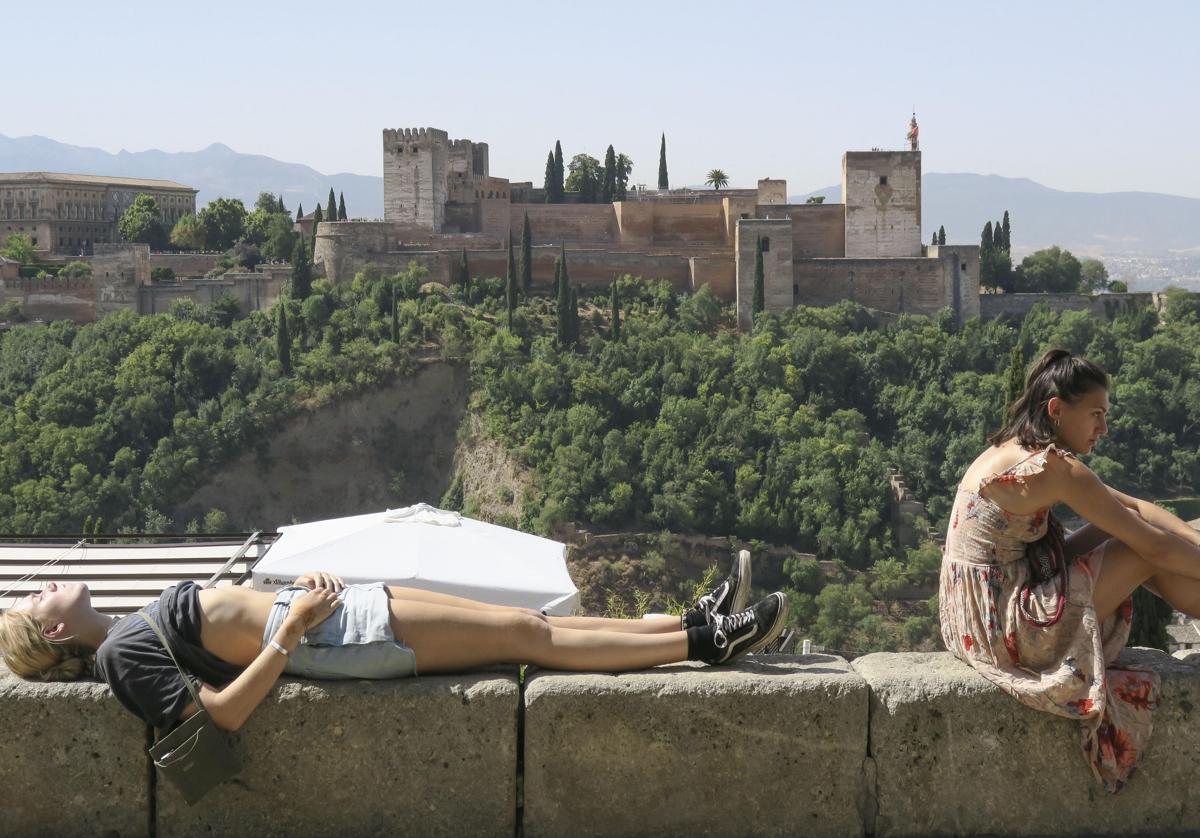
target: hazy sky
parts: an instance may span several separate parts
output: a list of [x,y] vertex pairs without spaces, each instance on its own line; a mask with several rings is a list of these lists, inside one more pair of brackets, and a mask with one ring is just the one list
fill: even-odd
[[609,142],[634,160],[633,182],[656,184],[659,134],[666,131],[672,185],[701,183],[711,167],[726,170],[733,186],[751,185],[760,177],[785,177],[794,195],[837,182],[843,149],[901,148],[909,116],[916,107],[926,172],[970,172],[1028,177],[1054,188],[1087,191],[1145,190],[1200,197],[1200,166],[1196,166],[1199,4],[1103,2],[653,2],[355,2],[81,2],[7,4],[0,14],[7,81],[0,111],[0,132],[11,137],[32,134],[108,150],[196,150],[214,142],[331,172],[381,174],[381,128],[431,126],[490,144],[492,174],[541,184],[547,150],[560,138],[567,157],[584,150],[601,159]]

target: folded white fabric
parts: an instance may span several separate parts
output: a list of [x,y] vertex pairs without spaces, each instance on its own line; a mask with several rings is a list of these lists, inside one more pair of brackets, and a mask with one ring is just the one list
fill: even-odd
[[456,527],[461,526],[462,517],[459,512],[437,509],[425,503],[419,503],[414,505],[398,509],[385,511],[383,519],[384,523],[422,523],[435,525]]

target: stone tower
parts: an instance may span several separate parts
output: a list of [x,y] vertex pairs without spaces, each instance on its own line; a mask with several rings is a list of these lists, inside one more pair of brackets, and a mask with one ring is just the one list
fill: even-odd
[[[411,128],[407,129],[384,129],[383,134],[384,181],[384,216],[386,222],[417,226],[435,233],[440,233],[444,222],[447,197],[447,177],[449,140],[447,132],[431,128]],[[483,153],[486,167],[486,148]]]
[[845,208],[845,254],[846,258],[918,257],[922,255],[921,212],[921,151],[871,151],[867,152],[845,152],[842,163],[842,189]]

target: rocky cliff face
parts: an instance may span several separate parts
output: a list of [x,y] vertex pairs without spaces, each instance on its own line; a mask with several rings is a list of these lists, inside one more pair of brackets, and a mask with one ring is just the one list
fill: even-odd
[[213,474],[209,481],[172,512],[172,517],[181,526],[217,507],[225,512],[236,529],[273,529],[287,524],[379,511],[424,501],[437,505],[453,477],[457,432],[468,407],[469,371],[465,365],[436,361],[423,364],[417,372],[350,399],[290,418],[271,438],[265,456],[249,452]]

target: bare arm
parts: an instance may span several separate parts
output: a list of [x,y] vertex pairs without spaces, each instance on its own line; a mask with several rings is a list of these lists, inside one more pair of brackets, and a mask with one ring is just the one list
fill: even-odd
[[[266,696],[284,670],[288,658],[268,644],[235,680],[219,691],[205,684],[199,690],[201,701],[215,724],[222,729],[233,731],[239,729]],[[294,651],[305,632],[325,619],[342,603],[331,589],[317,589],[294,600],[288,614],[272,639],[290,652]],[[179,717],[184,720],[198,711],[194,702],[190,702]]]
[[1099,529],[1119,539],[1154,566],[1192,578],[1200,578],[1200,551],[1196,545],[1196,533],[1187,541],[1147,521],[1132,509],[1079,460],[1073,458],[1058,461],[1035,480],[1028,482],[1032,494],[1037,494],[1047,505],[1062,501]]
[[1148,523],[1164,531],[1172,534],[1182,539],[1189,544],[1200,546],[1200,532],[1190,526],[1168,510],[1153,503],[1130,496],[1108,487],[1109,491],[1124,505]]

